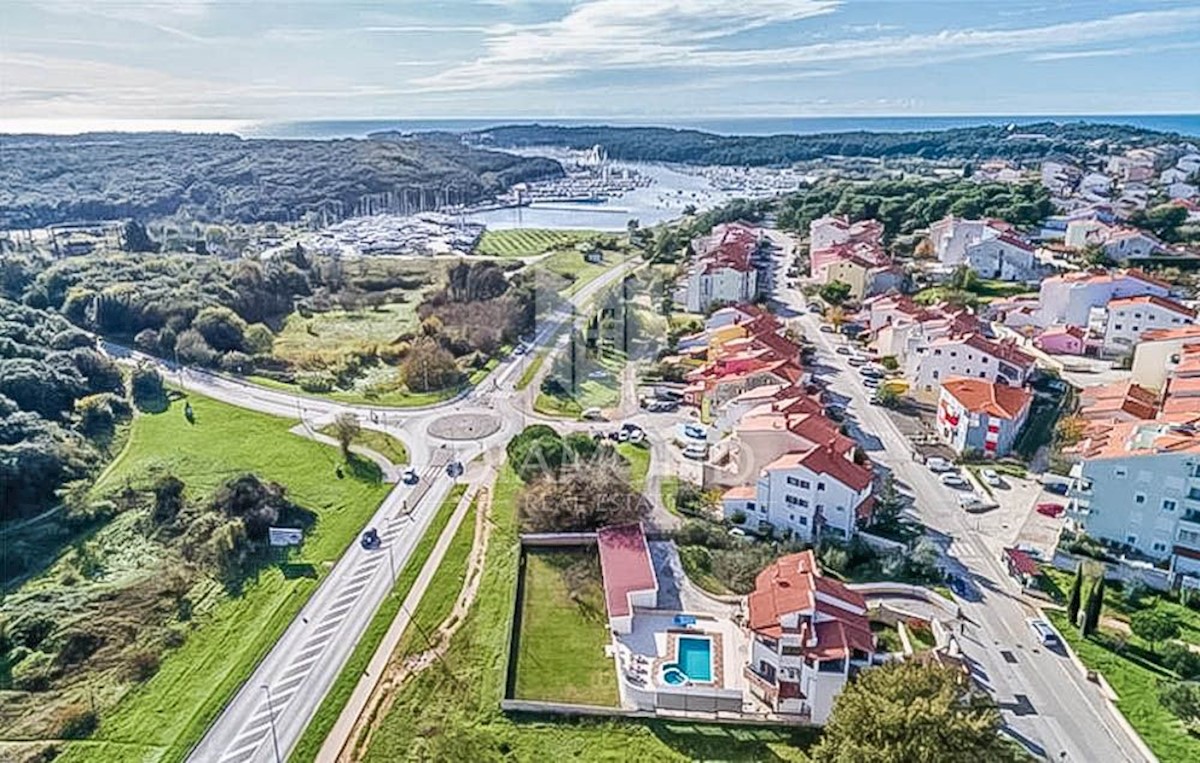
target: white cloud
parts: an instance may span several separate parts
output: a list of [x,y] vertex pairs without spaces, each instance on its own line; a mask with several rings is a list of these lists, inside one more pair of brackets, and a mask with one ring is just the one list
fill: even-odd
[[[749,0],[734,2],[681,1],[665,4],[637,0],[596,0],[576,7],[558,21],[520,26],[498,26],[489,30],[483,57],[414,82],[421,88],[431,90],[483,90],[549,81],[584,73],[611,70],[653,69],[740,70],[767,69],[778,73],[782,66],[801,72],[805,67],[839,64],[845,69],[866,70],[1023,53],[1132,40],[1177,33],[1200,25],[1200,8],[1126,13],[1098,19],[1015,29],[969,29],[869,38],[858,37],[817,43],[746,48],[731,47],[729,38],[738,33],[831,12],[838,2]],[[1142,45],[1142,53],[1153,47]]]

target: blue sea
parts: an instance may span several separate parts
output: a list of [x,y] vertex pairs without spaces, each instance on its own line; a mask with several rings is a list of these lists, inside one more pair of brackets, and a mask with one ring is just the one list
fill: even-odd
[[1200,137],[1200,114],[1147,115],[949,116],[845,117],[737,117],[684,120],[621,119],[617,118],[573,119],[544,118],[446,119],[413,120],[409,119],[317,120],[252,123],[235,130],[245,137],[309,139],[360,138],[378,131],[425,132],[435,131],[466,132],[500,125],[533,123],[568,126],[594,125],[629,126],[650,126],[692,129],[727,135],[809,134],[852,131],[895,132],[945,129],[983,125],[1022,125],[1043,122],[1077,122],[1119,124]]

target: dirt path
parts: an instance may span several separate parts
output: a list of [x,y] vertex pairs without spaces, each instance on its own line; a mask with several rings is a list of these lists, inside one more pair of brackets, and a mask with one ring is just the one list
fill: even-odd
[[409,678],[431,666],[444,655],[453,636],[462,625],[477,593],[482,576],[490,530],[491,489],[484,487],[478,492],[473,545],[468,561],[466,578],[450,614],[428,637],[430,648],[399,660],[393,655],[379,681],[373,694],[351,733],[350,738],[354,740],[338,757],[339,763],[358,763],[369,748],[371,739],[393,704],[396,693]]

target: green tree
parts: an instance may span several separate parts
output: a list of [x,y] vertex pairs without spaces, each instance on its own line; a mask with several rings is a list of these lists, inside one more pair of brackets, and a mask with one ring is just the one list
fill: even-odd
[[979,279],[977,274],[968,264],[961,264],[954,269],[947,283],[950,289],[958,291],[966,291],[971,292],[978,288]]
[[1094,633],[1099,623],[1102,614],[1105,579],[1102,573],[1090,590],[1085,607],[1083,619],[1080,628],[1082,636],[1087,637]]
[[1175,638],[1180,634],[1179,623],[1170,614],[1154,609],[1146,609],[1134,613],[1130,620],[1130,627],[1132,632],[1149,643],[1151,652],[1155,654],[1158,643]]
[[143,410],[154,409],[162,406],[165,399],[165,392],[163,379],[161,375],[153,366],[146,364],[139,364],[133,371],[131,379],[131,392],[134,403]]
[[1081,601],[1083,578],[1083,566],[1081,562],[1077,567],[1068,598],[1066,609],[1066,613],[1069,620],[1073,626],[1077,623]]
[[124,239],[126,251],[142,253],[147,252],[158,252],[160,247],[158,243],[153,241],[149,235],[145,226],[135,220],[129,220],[124,227]]
[[889,663],[863,672],[838,695],[821,741],[811,752],[813,760],[832,763],[932,763],[950,760],[1011,761],[1016,759],[1013,748],[999,735],[1003,720],[994,702],[984,693],[973,688],[971,681],[959,671],[951,667],[906,661]]
[[333,431],[345,459],[349,460],[351,455],[350,447],[361,433],[361,426],[356,415],[349,412],[344,412],[337,415],[333,422]]
[[839,280],[834,280],[822,286],[819,290],[820,297],[827,303],[834,306],[840,306],[849,298],[851,290],[851,285]]
[[246,346],[245,336],[247,328],[246,322],[229,308],[219,306],[205,307],[195,316],[191,327],[200,333],[211,348],[220,353],[232,351],[243,351]]
[[1161,705],[1187,725],[1193,727],[1200,719],[1200,684],[1191,680],[1181,682],[1162,682],[1159,686],[1159,701]]

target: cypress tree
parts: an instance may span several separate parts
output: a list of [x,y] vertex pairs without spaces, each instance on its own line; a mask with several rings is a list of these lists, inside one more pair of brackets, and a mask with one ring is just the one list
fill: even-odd
[[1105,581],[1102,574],[1092,588],[1088,598],[1080,633],[1085,637],[1090,636],[1098,626],[1102,611]]
[[1073,626],[1077,623],[1081,603],[1081,599],[1083,579],[1082,563],[1077,565],[1076,574],[1073,580],[1066,607],[1066,613],[1069,620]]

